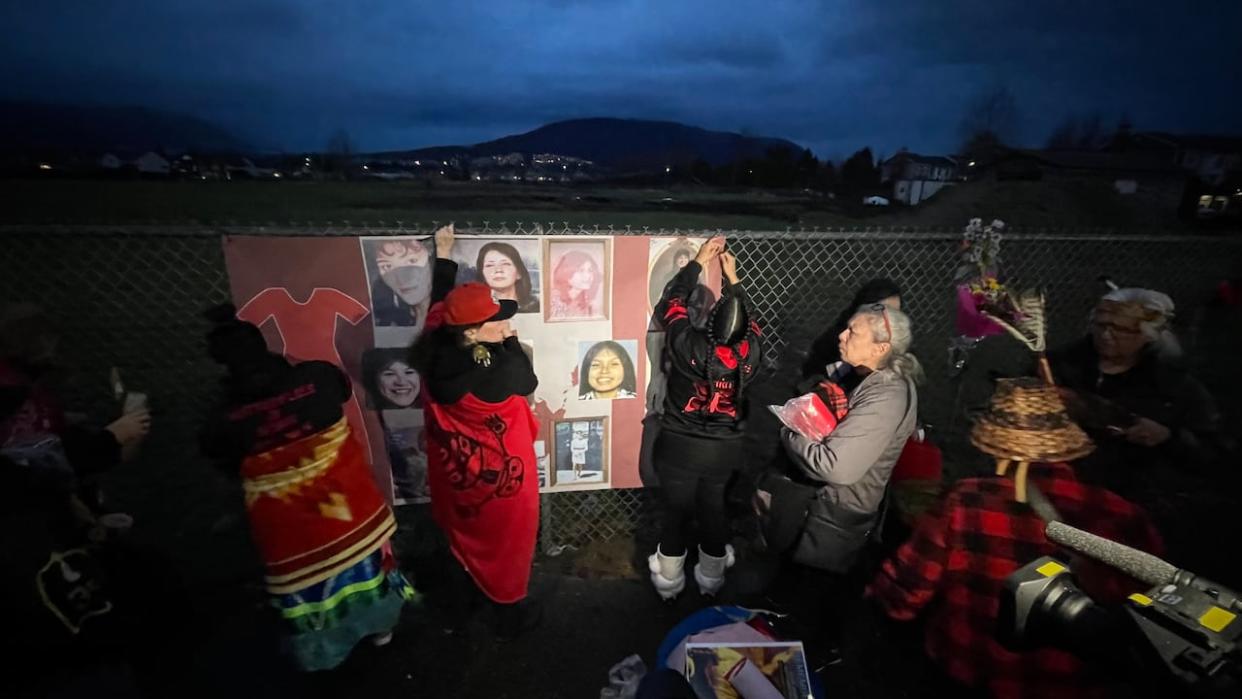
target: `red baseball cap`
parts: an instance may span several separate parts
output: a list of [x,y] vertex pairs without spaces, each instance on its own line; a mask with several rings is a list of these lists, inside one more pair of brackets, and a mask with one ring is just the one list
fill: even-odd
[[462,326],[478,325],[485,322],[505,320],[510,318],[517,312],[518,306],[516,302],[511,300],[496,300],[490,287],[480,282],[470,282],[454,288],[444,299],[444,322],[449,325]]

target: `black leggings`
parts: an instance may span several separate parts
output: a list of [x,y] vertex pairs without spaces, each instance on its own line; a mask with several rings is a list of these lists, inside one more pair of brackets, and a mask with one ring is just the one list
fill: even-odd
[[725,493],[734,469],[733,462],[739,455],[740,441],[697,438],[666,431],[661,432],[655,444],[654,459],[664,506],[663,525],[660,540],[660,552],[670,556],[684,555],[687,549],[686,529],[691,520],[697,520],[700,547],[706,555],[724,557],[730,536],[729,526],[725,512]]

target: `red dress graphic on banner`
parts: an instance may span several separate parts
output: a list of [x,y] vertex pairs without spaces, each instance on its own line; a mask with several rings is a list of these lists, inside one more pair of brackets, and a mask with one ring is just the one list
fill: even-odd
[[[339,367],[345,368],[336,346],[336,326],[338,317],[343,318],[352,325],[356,325],[369,314],[368,307],[336,288],[316,288],[305,302],[296,302],[286,288],[268,288],[253,297],[238,312],[238,318],[260,327],[270,319],[281,337],[285,356],[296,362],[318,360],[329,362]],[[352,396],[344,405],[345,415],[351,429],[365,449],[368,463],[372,463],[371,445],[355,387]]]

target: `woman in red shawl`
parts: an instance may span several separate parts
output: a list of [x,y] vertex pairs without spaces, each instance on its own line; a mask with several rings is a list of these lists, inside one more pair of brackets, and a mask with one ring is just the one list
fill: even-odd
[[451,550],[495,609],[498,636],[514,637],[538,621],[538,608],[525,604],[539,520],[538,480],[534,441],[538,426],[525,398],[538,386],[533,368],[508,321],[518,310],[515,300],[495,300],[486,284],[469,283],[453,288],[457,265],[449,258],[455,237],[452,225],[437,231],[432,303],[424,333],[412,349],[412,362],[424,378],[429,482],[433,515],[447,536]]

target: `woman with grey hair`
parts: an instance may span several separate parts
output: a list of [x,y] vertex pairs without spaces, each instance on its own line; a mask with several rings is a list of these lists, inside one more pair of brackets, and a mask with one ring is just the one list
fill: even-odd
[[838,337],[842,360],[827,367],[829,380],[841,387],[847,398],[846,413],[832,432],[821,441],[813,441],[787,428],[782,430],[782,443],[797,468],[807,477],[822,484],[810,506],[804,529],[794,548],[793,559],[799,564],[836,573],[848,572],[880,518],[880,509],[893,468],[917,422],[917,383],[923,377],[920,363],[910,352],[913,333],[908,315],[879,303],[859,308]]
[[[858,599],[847,578],[875,529],[881,525],[881,508],[894,467],[916,425],[918,406],[916,384],[922,377],[921,365],[911,353],[912,323],[906,314],[881,303],[859,306],[837,338],[842,360],[826,367],[827,377],[815,391],[831,398],[839,422],[826,438],[815,441],[787,428],[782,429],[782,442],[796,472],[789,478],[816,486],[808,506],[798,505],[793,521],[802,523],[791,549],[794,566],[780,579],[793,584],[793,598],[811,606],[801,614],[806,623],[804,639],[824,650],[817,662],[832,664],[840,658],[837,648],[845,600]],[[846,408],[841,411],[838,401],[843,398]]]
[[1096,441],[1097,451],[1078,465],[1079,475],[1146,505],[1154,502],[1172,483],[1161,484],[1161,475],[1177,478],[1179,466],[1201,466],[1216,460],[1227,441],[1220,432],[1220,417],[1210,393],[1180,366],[1180,346],[1169,328],[1175,307],[1168,295],[1148,289],[1128,288],[1112,290],[1098,302],[1091,314],[1088,336],[1047,356],[1072,418]]

